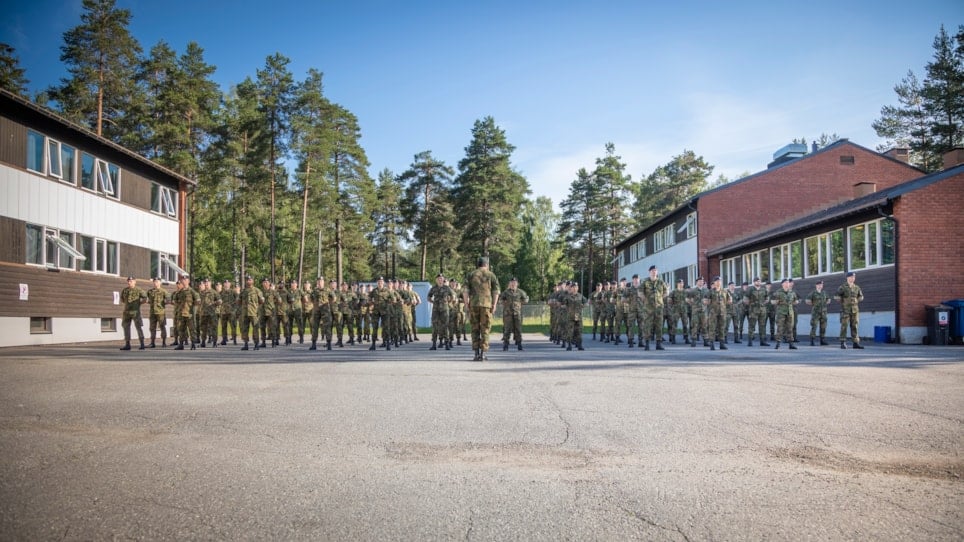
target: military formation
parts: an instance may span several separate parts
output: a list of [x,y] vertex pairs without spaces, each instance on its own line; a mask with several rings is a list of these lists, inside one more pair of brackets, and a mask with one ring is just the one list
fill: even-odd
[[[244,286],[202,279],[195,290],[189,276],[180,276],[172,293],[161,287],[161,278],[152,279],[153,287],[144,291],[131,276],[120,295],[125,350],[131,350],[131,324],[136,329],[140,350],[160,346],[172,346],[177,350],[236,345],[240,336],[243,351],[310,342],[309,350],[340,348],[369,342],[369,350],[396,348],[418,340],[415,308],[423,301],[409,282],[380,278],[373,284],[327,282],[323,277],[301,285],[296,281],[273,283],[265,277],[257,287],[252,276],[245,276]],[[664,342],[687,345],[726,350],[731,335],[734,343],[765,346],[796,348],[797,306],[802,300],[811,308],[810,346],[826,345],[827,310],[835,298],[840,304],[840,347],[846,349],[848,331],[853,349],[863,349],[857,331],[862,292],[852,271],[833,296],[824,290],[822,281],[803,299],[794,291],[792,279],[783,279],[775,291],[772,284],[755,278],[752,283],[722,285],[721,277],[714,277],[708,286],[702,276],[688,289],[681,278],[672,288],[660,278],[656,265],[649,267],[649,277],[599,283],[587,299],[574,281],[557,283],[547,300],[550,317],[550,341],[569,350],[585,350],[583,312],[588,304],[592,322],[592,340],[617,345],[626,343],[630,348],[665,350]],[[508,351],[511,342],[522,352],[523,307],[530,299],[514,277],[502,291],[484,256],[462,284],[439,273],[426,297],[431,306],[431,350],[449,350],[466,340],[466,312],[472,329],[471,342],[475,361],[487,360],[493,311],[501,306],[503,322],[502,351]],[[141,316],[141,304],[148,306],[150,342],[147,346]],[[174,324],[169,336],[165,324],[168,305],[173,308]]]

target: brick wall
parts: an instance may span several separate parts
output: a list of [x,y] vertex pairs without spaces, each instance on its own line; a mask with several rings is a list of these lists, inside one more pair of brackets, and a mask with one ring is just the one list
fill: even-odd
[[897,260],[898,266],[900,317],[899,326],[927,326],[925,306],[951,299],[964,299],[964,219],[964,172],[925,188],[904,195],[894,204],[894,215],[899,222],[899,232]]
[[[705,195],[699,199],[699,272],[711,276],[719,273],[719,260],[708,262],[706,256],[707,251],[746,237],[750,234],[771,228],[790,220],[843,201],[854,199],[854,185],[863,182],[876,183],[876,189],[881,190],[921,176],[920,170],[849,142],[842,142],[775,169],[762,172],[746,180]],[[841,164],[841,156],[853,156],[853,164]]]

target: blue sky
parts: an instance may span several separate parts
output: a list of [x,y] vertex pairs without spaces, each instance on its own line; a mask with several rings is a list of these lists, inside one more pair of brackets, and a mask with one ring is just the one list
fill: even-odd
[[[358,115],[373,177],[386,167],[397,174],[407,169],[416,153],[427,150],[454,167],[464,155],[474,120],[492,115],[516,149],[512,162],[529,180],[535,195],[549,195],[558,206],[580,166],[591,169],[611,141],[636,181],[684,150],[693,150],[729,178],[764,169],[775,151],[795,138],[835,133],[871,149],[882,143],[870,126],[884,105],[897,103],[892,89],[910,69],[922,77],[925,64],[933,58],[932,42],[942,24],[952,35],[964,21],[964,4],[958,0],[812,2],[476,1],[308,1],[118,0],[117,5],[132,10],[131,30],[146,52],[162,38],[182,53],[190,40],[200,43],[208,63],[218,66],[214,78],[224,89],[254,74],[275,51],[287,56],[297,81],[312,67],[324,71],[326,95]],[[55,83],[67,73],[59,59],[63,31],[80,24],[81,0],[4,1],[0,40],[14,45],[35,91]]]

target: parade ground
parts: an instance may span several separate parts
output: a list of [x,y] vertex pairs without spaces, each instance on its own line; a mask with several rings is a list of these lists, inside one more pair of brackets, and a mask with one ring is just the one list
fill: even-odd
[[537,335],[526,335],[525,350],[503,352],[496,342],[486,362],[473,362],[471,346],[435,351],[423,340],[391,350],[367,351],[367,344],[310,352],[307,344],[243,352],[232,346],[176,352],[169,348],[120,352],[117,343],[0,349],[0,540],[681,540],[964,540],[964,348],[867,344],[865,351],[802,345],[796,351],[731,344],[726,352],[671,344],[660,352],[585,341],[586,351],[566,351]]

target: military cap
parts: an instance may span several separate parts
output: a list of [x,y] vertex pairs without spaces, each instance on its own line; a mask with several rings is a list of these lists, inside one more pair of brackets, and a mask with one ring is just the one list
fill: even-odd
[[383,276],[380,276],[375,280],[379,281],[383,281],[385,280]]
[[202,282],[206,283],[210,283],[211,282],[210,278],[206,277],[202,279]]
[[444,275],[442,273],[438,273],[436,276],[436,278],[444,278]]
[[748,282],[744,281],[741,285],[743,286],[747,286],[749,285]]
[[704,281],[705,283],[705,278],[701,276],[700,275],[697,279],[697,281]]
[[781,280],[781,284],[785,283],[789,283],[792,282],[789,278],[785,278]]
[[639,275],[637,274],[633,274],[632,277],[634,279],[639,278]]
[[768,280],[763,284],[768,285],[772,285],[772,282],[769,280]]
[[252,276],[249,274],[248,274],[244,277],[246,281],[250,280],[252,281],[254,280]]
[[620,280],[621,281],[626,281],[627,279],[625,277],[621,277]]
[[652,265],[649,267],[649,271],[656,270],[657,268],[657,266],[656,265]]
[[135,277],[131,276],[128,276],[126,280],[130,281],[131,280],[136,280]]
[[847,277],[856,276],[856,273],[852,271],[851,271],[846,274]]
[[511,277],[513,278],[510,278],[509,282],[518,282],[518,279],[515,277]]
[[730,285],[735,285],[735,282],[733,281],[729,281],[728,283],[728,287]]
[[183,274],[179,275],[179,280],[183,280],[188,279],[191,277],[187,274]]
[[157,276],[152,278],[153,281],[160,281],[164,280],[159,276]]
[[753,281],[755,281],[753,282],[761,281],[761,278],[759,277],[754,277]]
[[477,261],[477,266],[481,266],[490,264],[489,263],[489,258],[485,256],[480,256]]
[[684,279],[681,278],[676,281],[678,283],[684,283]]
[[270,279],[267,277],[263,277],[261,282],[266,282],[270,283]]
[[816,284],[822,284],[820,285],[824,284],[824,281],[822,280],[820,280],[815,283]]
[[714,276],[712,280],[712,282],[714,282],[721,281],[721,277],[719,276]]

